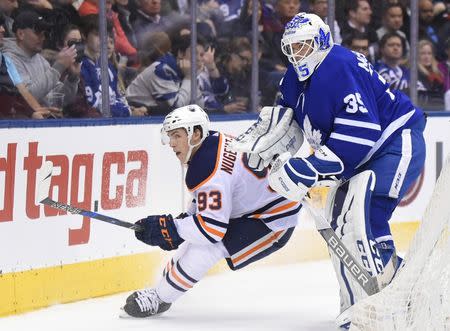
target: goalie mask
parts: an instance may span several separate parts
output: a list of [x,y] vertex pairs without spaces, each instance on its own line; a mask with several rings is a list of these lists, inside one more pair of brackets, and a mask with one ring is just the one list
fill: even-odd
[[[200,107],[198,105],[192,104],[175,109],[165,117],[161,131],[161,141],[163,145],[169,144],[170,140],[167,132],[177,129],[182,128],[186,129],[189,148],[184,164],[188,162],[191,156],[193,148],[201,144],[209,134],[209,118],[206,112]],[[202,136],[200,141],[196,144],[192,146],[191,140],[196,126],[200,126],[202,130]]]
[[330,31],[329,26],[323,22],[321,18],[314,14],[298,13],[291,21],[286,24],[284,33],[281,42],[281,48],[284,55],[286,55],[289,61],[293,66],[300,81],[304,81],[310,77],[324,59],[331,49],[333,45],[333,41]]

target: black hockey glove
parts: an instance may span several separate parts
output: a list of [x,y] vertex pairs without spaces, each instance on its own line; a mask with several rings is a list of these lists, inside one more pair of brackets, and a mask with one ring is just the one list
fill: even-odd
[[179,235],[176,229],[172,216],[170,214],[166,215],[152,215],[138,221],[136,223],[143,227],[143,231],[135,232],[135,235],[137,239],[149,245],[154,246],[158,246],[164,250],[172,250],[177,249],[180,244],[184,241]]

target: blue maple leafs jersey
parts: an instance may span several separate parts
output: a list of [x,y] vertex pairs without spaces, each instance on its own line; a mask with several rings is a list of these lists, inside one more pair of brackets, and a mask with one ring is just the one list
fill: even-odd
[[363,55],[335,44],[324,60],[308,80],[300,82],[292,65],[288,69],[280,84],[281,97],[280,104],[294,109],[296,119],[304,132],[305,136],[312,148],[316,149],[321,145],[325,145],[333,151],[344,163],[344,170],[340,177],[349,178],[359,172],[358,168],[369,160],[375,158],[381,151],[396,135],[400,134],[402,128],[407,128],[423,116],[422,111],[414,107],[408,97],[398,91],[391,91],[385,80],[374,70],[372,66]]
[[375,64],[375,69],[389,84],[391,89],[396,90],[405,90],[409,88],[410,74],[409,70],[406,67],[402,66],[391,67],[381,61],[380,61]]

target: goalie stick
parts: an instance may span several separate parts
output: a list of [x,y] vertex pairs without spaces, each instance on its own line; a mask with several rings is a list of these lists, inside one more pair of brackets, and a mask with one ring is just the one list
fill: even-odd
[[369,272],[362,266],[345,245],[330,226],[324,216],[320,214],[304,199],[302,203],[304,207],[306,207],[315,220],[317,230],[326,242],[329,248],[336,254],[343,264],[346,269],[351,273],[353,277],[360,285],[369,296],[379,292],[382,289],[389,284],[396,272],[397,257],[395,253],[393,254],[381,273],[375,276],[371,276]]
[[49,195],[50,185],[53,167],[52,162],[46,161],[40,170],[38,176],[39,180],[39,184],[37,202],[51,207],[56,209],[63,210],[69,212],[73,214],[77,214],[109,223],[115,225],[131,229],[139,232],[144,229],[139,225],[131,223],[92,211],[86,210],[73,206],[60,202],[58,202],[50,198]]

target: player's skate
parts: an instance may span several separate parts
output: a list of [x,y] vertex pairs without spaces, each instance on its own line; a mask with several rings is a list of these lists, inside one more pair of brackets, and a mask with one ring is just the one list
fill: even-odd
[[125,312],[129,315],[133,317],[144,318],[163,313],[169,309],[172,303],[167,303],[162,301],[158,296],[155,289],[144,289],[133,293],[127,298],[125,306],[123,308]]

